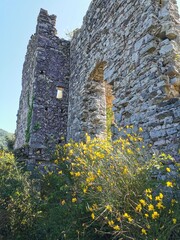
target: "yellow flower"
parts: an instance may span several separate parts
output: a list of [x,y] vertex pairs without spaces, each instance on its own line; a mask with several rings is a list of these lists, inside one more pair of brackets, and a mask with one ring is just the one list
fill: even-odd
[[69,155],[73,155],[73,151],[72,148],[69,152]]
[[97,190],[100,192],[102,192],[102,187],[101,186],[97,186]]
[[147,233],[145,229],[143,227],[141,230],[141,234],[146,235],[147,235]]
[[167,187],[173,187],[173,183],[169,181],[167,181],[166,184]]
[[154,206],[151,204],[149,204],[148,207],[148,211],[153,211],[154,210]]
[[95,179],[95,177],[93,173],[94,172],[88,172],[88,176],[90,176],[86,178],[86,182],[88,183],[92,183]]
[[113,230],[120,231],[120,227],[117,225],[116,225],[112,228],[115,229]]
[[152,190],[151,189],[147,189],[145,190],[146,194],[152,193]]
[[133,151],[131,149],[127,149],[127,153],[131,155],[133,154]]
[[156,196],[155,199],[157,201],[161,201],[160,197],[158,196]]
[[77,177],[78,177],[82,174],[80,172],[76,172],[74,175]]
[[86,188],[83,188],[83,192],[86,193],[88,189],[88,187],[84,187]]
[[91,217],[94,221],[95,217],[95,214],[93,213],[92,212]]
[[177,220],[178,219],[173,218],[172,220],[173,224],[176,224]]
[[57,164],[58,164],[58,160],[55,160],[54,163]]
[[157,201],[161,201],[163,198],[164,197],[162,193],[159,193],[159,195],[155,197],[156,202]]
[[166,169],[167,172],[170,172],[171,170],[168,166]]
[[111,226],[115,225],[114,224],[114,222],[115,221],[112,220],[108,221],[108,225]]
[[141,198],[139,202],[144,206],[146,205],[146,201],[142,199]]
[[164,197],[162,193],[159,193],[159,196],[162,200],[163,198]]
[[123,173],[124,175],[128,173],[128,169],[126,165],[123,170]]
[[86,135],[86,143],[89,143],[91,141],[91,137],[87,134]]
[[177,203],[179,202],[174,199],[171,200],[171,204],[173,207],[175,203]]
[[73,203],[77,202],[77,198],[72,198],[72,203]]
[[141,126],[139,129],[139,132],[143,132],[143,128]]
[[145,216],[147,218],[150,216],[146,213]]
[[133,220],[130,216],[128,219],[129,222],[132,222]]
[[165,207],[166,206],[162,206],[164,205],[160,202],[159,201],[156,205],[158,209],[164,209]]
[[135,210],[138,212],[141,212],[142,210],[142,206],[143,205],[139,204],[137,205]]
[[98,169],[97,174],[99,177],[101,175],[101,171],[102,170]]
[[123,216],[124,218],[128,218],[130,216],[126,213],[124,213]]
[[110,211],[111,213],[112,211],[112,207],[109,205],[107,205],[106,208],[106,210]]
[[62,200],[61,203],[61,205],[65,205],[66,201],[64,200]]
[[132,222],[133,220],[129,214],[128,213],[124,213],[123,216],[123,217],[128,219],[129,222]]
[[91,211],[92,213],[93,209],[92,207],[88,207],[89,211]]
[[154,213],[153,211],[152,218],[153,219],[155,219],[159,217],[159,213],[155,211]]
[[152,200],[152,195],[150,194],[145,195],[151,200]]

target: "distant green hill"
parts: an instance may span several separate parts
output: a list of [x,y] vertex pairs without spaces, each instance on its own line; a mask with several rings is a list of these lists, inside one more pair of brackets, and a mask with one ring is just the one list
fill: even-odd
[[0,149],[7,149],[7,145],[6,138],[10,138],[11,140],[13,138],[14,134],[8,132],[2,129],[0,129]]

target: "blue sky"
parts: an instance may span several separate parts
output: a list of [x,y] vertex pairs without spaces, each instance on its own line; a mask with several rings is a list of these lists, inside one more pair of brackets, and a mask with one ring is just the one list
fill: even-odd
[[21,89],[21,81],[22,69],[27,47],[27,45],[31,35],[35,32],[37,17],[41,8],[48,10],[49,14],[55,14],[57,17],[56,27],[58,31],[58,36],[66,38],[66,33],[71,31],[81,26],[83,18],[87,10],[91,0],[19,0],[0,0],[0,7],[1,11],[0,18],[0,34],[1,38],[0,49],[0,128],[10,132],[14,132],[16,127],[16,116],[19,104],[19,100]]
[[[57,22],[56,27],[58,31],[58,36],[66,38],[66,33],[71,31],[81,26],[83,18],[87,10],[91,0],[20,0],[0,0],[0,7],[1,11],[0,18],[1,39],[0,50],[0,122],[0,128],[10,132],[14,132],[16,127],[16,116],[19,104],[19,100],[21,89],[21,81],[22,69],[27,47],[27,45],[31,35],[35,32],[37,18],[40,8],[48,10],[49,14],[53,14],[57,15]],[[180,0],[177,1],[180,9]]]

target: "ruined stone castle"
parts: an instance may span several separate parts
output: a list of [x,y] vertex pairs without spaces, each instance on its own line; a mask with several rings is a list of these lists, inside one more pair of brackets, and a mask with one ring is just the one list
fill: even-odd
[[57,145],[68,141],[72,138],[76,141],[83,140],[86,132],[91,136],[106,137],[107,131],[107,109],[111,108],[114,115],[114,121],[111,126],[112,138],[116,138],[122,133],[118,130],[132,124],[135,132],[141,127],[143,128],[143,136],[145,144],[152,144],[152,149],[168,152],[176,156],[179,149],[180,123],[180,24],[176,0],[92,0],[88,10],[83,20],[82,27],[74,32],[71,42],[57,37],[55,27],[56,15],[49,15],[46,10],[41,9],[38,18],[36,32],[31,38],[28,45],[22,75],[22,89],[17,120],[15,149],[20,149],[28,145],[28,157],[35,160],[48,160]]

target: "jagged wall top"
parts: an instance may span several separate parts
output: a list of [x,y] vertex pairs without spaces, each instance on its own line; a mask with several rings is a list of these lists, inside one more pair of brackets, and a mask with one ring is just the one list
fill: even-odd
[[52,35],[56,35],[57,31],[55,27],[56,21],[56,15],[48,15],[48,12],[45,10],[41,8],[40,11],[37,21],[36,33],[43,35],[52,34]]

